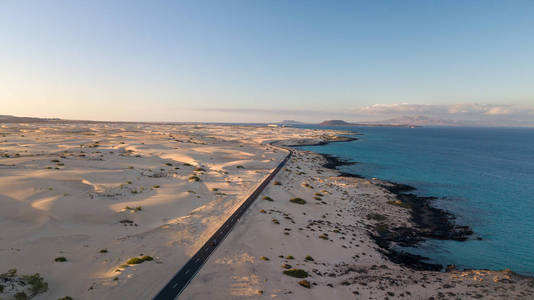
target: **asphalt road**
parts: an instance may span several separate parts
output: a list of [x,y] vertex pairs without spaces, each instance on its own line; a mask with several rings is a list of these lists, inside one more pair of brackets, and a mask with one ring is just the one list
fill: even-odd
[[274,177],[282,168],[291,157],[291,151],[277,167],[258,187],[243,203],[225,222],[210,238],[190,259],[174,276],[165,286],[153,299],[156,300],[161,300],[176,299],[187,286],[207,260],[211,254],[232,229],[239,219],[252,203],[255,200]]

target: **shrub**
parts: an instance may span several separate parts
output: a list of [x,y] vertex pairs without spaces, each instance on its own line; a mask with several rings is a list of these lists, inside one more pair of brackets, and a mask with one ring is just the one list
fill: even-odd
[[276,185],[280,185],[282,184],[278,181],[274,181],[274,183],[272,184]]
[[390,200],[386,202],[391,205],[395,205],[403,208],[409,208],[407,209],[411,208],[411,205],[408,203],[403,202],[399,200]]
[[237,165],[236,168],[240,169],[244,169],[244,166],[240,165]]
[[154,259],[150,256],[144,255],[146,256],[138,257],[134,257],[129,259],[126,263],[126,264],[130,265],[134,264],[138,264],[142,263],[146,261],[151,261]]
[[322,234],[318,237],[321,239],[328,240],[328,236],[324,234]]
[[305,280],[302,280],[298,282],[298,284],[306,288],[311,288],[311,285],[309,281]]
[[291,255],[290,255],[285,258],[287,259],[291,259],[291,260],[295,258]]
[[142,207],[140,206],[138,206],[134,208],[127,206],[123,209],[128,210],[133,212],[137,212],[142,210]]
[[160,185],[154,185],[153,188],[156,189],[160,188]]
[[302,205],[306,204],[306,201],[301,198],[295,197],[296,198],[292,198],[291,197],[290,202]]
[[64,262],[68,260],[64,257],[58,257],[53,260],[56,262]]
[[106,249],[102,249],[98,252],[101,253],[108,253],[108,250]]
[[170,162],[166,163],[165,164],[165,165],[170,166],[172,166],[172,163],[168,163]]
[[308,254],[305,258],[306,261],[314,261],[313,257],[312,257],[309,255]]
[[388,233],[389,229],[388,231],[388,225],[386,224],[377,224],[375,227],[376,231],[380,234],[382,235]]
[[283,275],[284,273],[285,275],[297,278],[306,278],[310,275],[304,270],[300,269],[290,269],[283,271]]
[[320,201],[323,199],[320,197],[315,196],[314,199]]
[[265,261],[269,261],[270,259],[264,256],[261,256],[260,259]]
[[367,218],[371,220],[381,221],[386,220],[386,217],[383,215],[376,213],[371,213],[367,215]]
[[316,196],[321,197],[324,195],[322,194],[317,192],[313,194]]
[[205,172],[207,171],[203,168],[202,168],[199,167],[194,170],[197,172]]
[[280,224],[280,222],[276,219],[272,219],[272,222],[275,224]]
[[15,294],[14,297],[15,300],[25,300],[29,299],[27,295],[25,295],[27,294],[23,292],[19,292]]
[[196,182],[200,181],[200,178],[198,176],[194,175],[188,178],[190,179],[188,180],[192,181],[196,181]]
[[22,276],[22,279],[28,283],[31,287],[31,292],[32,292],[31,296],[34,296],[40,293],[45,293],[48,289],[48,285],[40,275],[39,273],[35,273],[34,275],[26,276]]
[[268,196],[264,196],[262,199],[267,201],[271,201],[272,203],[273,199],[272,198]]
[[293,267],[289,264],[285,264],[285,262],[281,267],[285,269],[290,269]]

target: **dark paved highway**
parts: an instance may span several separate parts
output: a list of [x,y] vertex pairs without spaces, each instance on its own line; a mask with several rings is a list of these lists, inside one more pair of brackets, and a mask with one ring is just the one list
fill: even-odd
[[153,299],[156,300],[165,300],[177,298],[186,287],[207,260],[211,254],[227,235],[239,219],[253,202],[260,194],[268,184],[286,163],[291,158],[291,151],[277,167],[258,187],[243,203],[225,222],[196,253],[190,259],[174,276],[165,286]]

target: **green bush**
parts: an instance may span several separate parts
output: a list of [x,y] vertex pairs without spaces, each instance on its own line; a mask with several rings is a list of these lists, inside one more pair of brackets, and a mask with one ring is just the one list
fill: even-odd
[[69,296],[64,296],[66,297],[58,298],[58,300],[73,300],[73,298]]
[[198,176],[194,175],[188,178],[190,179],[188,180],[192,181],[196,181],[196,182],[200,181],[200,178]]
[[387,234],[389,232],[388,227],[388,225],[386,224],[377,224],[375,227],[376,230],[379,234],[384,235],[382,234]]
[[309,255],[308,254],[305,258],[306,261],[314,261],[313,257],[312,257]]
[[301,198],[295,197],[296,198],[292,198],[291,197],[290,202],[302,205],[306,204],[306,201],[305,200]]
[[310,275],[304,270],[300,269],[291,269],[283,271],[283,275],[284,273],[285,275],[297,278],[306,278]]
[[135,207],[135,208],[127,206],[123,209],[128,210],[133,212],[137,212],[142,210],[142,207],[140,206]]
[[130,265],[143,263],[143,262],[147,261],[151,261],[154,259],[150,256],[145,256],[147,255],[140,257],[134,257],[129,259],[126,263],[126,264]]
[[22,276],[22,279],[28,283],[31,287],[31,292],[32,292],[31,296],[34,296],[40,293],[45,293],[48,289],[48,285],[40,275],[39,273],[34,273],[36,274]]
[[371,213],[367,215],[367,217],[369,220],[373,220],[380,221],[386,220],[386,217],[383,215],[376,213]]
[[68,260],[64,257],[58,257],[53,260],[56,262],[64,262]]
[[278,181],[274,181],[274,183],[272,184],[276,185],[280,185],[282,184]]
[[262,199],[267,201],[271,201],[272,203],[273,199],[272,198],[268,196],[264,196]]

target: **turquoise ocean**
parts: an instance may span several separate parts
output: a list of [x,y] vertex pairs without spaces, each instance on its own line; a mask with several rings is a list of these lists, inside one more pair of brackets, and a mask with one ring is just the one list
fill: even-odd
[[429,261],[445,265],[454,264],[460,268],[495,269],[510,269],[521,274],[534,276],[534,128],[475,128],[441,127],[402,128],[394,127],[321,127],[310,125],[297,127],[316,128],[327,128],[353,131],[357,141],[331,143],[326,145],[299,147],[303,149],[331,155],[358,163],[340,167],[342,171],[370,178],[374,177],[399,183],[408,184],[418,189],[414,192],[422,196],[434,196],[439,198],[433,204],[456,215],[456,223],[470,226],[475,232],[475,237],[464,242],[435,240],[427,240],[416,247],[403,249],[409,252],[427,257]]

